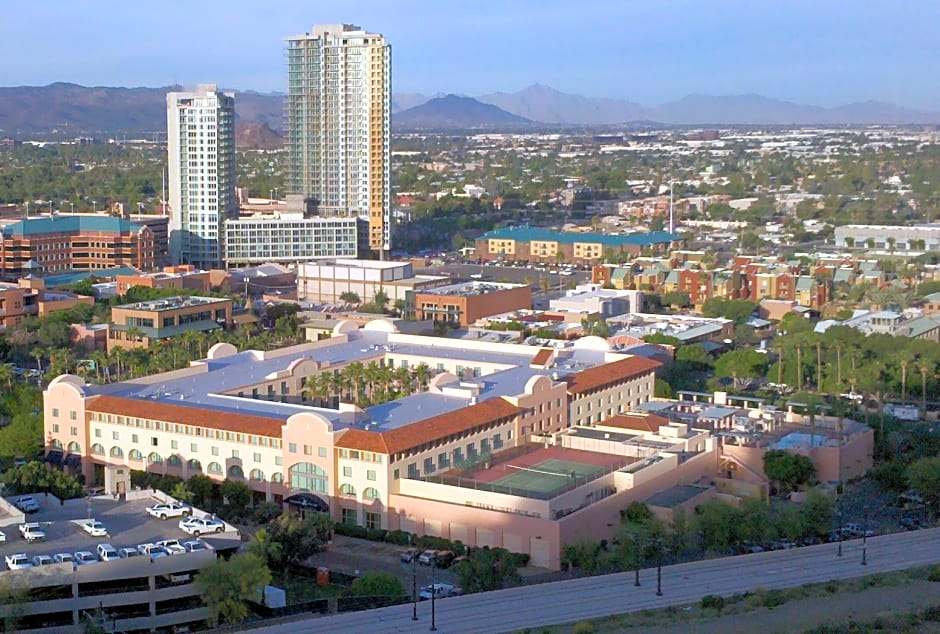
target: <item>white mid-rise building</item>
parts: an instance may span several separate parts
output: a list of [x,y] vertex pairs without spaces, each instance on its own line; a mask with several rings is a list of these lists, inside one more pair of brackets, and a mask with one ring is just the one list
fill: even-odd
[[368,247],[377,253],[390,250],[390,128],[391,96],[390,47],[382,36],[351,25],[323,25],[313,27],[310,33],[286,38],[288,66],[287,127],[289,160],[288,191],[317,201],[317,214],[325,216],[357,216],[369,222]]
[[167,94],[168,166],[170,219],[169,232],[169,253],[174,264],[191,264],[203,269],[222,267],[224,251],[222,243],[224,235],[223,224],[226,219],[237,216],[235,189],[236,170],[235,163],[234,93],[220,93],[214,85],[201,85],[191,92],[171,92]]

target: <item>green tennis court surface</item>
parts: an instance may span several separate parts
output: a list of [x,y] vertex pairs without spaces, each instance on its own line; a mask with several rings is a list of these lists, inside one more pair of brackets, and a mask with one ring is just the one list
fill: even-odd
[[570,485],[576,480],[571,477],[573,472],[578,480],[604,471],[604,467],[556,459],[550,459],[537,464],[520,468],[510,465],[504,465],[507,475],[493,482],[492,484],[504,487],[529,490],[544,493],[549,493]]

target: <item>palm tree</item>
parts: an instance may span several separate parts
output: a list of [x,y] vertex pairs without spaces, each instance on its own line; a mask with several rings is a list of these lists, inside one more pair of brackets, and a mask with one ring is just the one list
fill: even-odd
[[412,389],[411,380],[412,378],[411,373],[408,368],[403,367],[399,367],[395,372],[396,379],[399,385],[400,392],[406,396],[411,394]]
[[926,362],[922,360],[918,367],[921,374],[922,384],[922,416],[926,411],[927,387],[927,378],[928,366]]
[[425,363],[420,363],[415,370],[415,375],[419,384],[419,388],[423,390],[427,387],[431,374],[429,366]]
[[376,385],[381,380],[381,369],[376,361],[371,361],[366,367],[364,371],[364,378],[368,387],[368,397],[370,401],[374,400]]
[[12,369],[9,365],[3,364],[0,367],[0,382],[7,384],[8,391],[12,391],[12,383],[14,374]]
[[352,400],[357,403],[360,399],[365,368],[361,362],[356,361],[349,364],[345,367],[342,374],[352,387]]

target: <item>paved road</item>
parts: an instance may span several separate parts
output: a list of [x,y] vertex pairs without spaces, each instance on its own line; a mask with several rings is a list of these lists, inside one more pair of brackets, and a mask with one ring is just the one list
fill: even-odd
[[[442,633],[495,633],[603,617],[608,615],[698,602],[706,594],[729,595],[759,588],[784,588],[833,579],[850,579],[871,574],[940,563],[940,528],[872,538],[868,540],[868,566],[861,566],[862,540],[843,543],[844,557],[836,557],[837,543],[676,565],[663,568],[663,596],[655,596],[655,569],[641,572],[642,588],[633,587],[633,573],[622,573],[536,585],[446,599],[437,602],[437,628]],[[252,630],[258,634],[293,634],[299,632],[341,631],[345,633],[406,632],[424,631],[430,627],[430,603],[419,604],[419,622],[411,621],[411,604],[342,615],[319,617]]]

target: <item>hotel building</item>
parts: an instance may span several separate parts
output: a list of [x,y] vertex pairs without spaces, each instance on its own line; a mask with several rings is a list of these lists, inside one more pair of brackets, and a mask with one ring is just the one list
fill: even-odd
[[[329,511],[337,521],[446,537],[472,545],[500,546],[531,555],[535,565],[559,567],[561,546],[582,537],[603,538],[627,504],[679,483],[691,483],[714,471],[718,461],[714,443],[704,432],[668,422],[655,430],[628,430],[616,426],[616,418],[651,400],[657,361],[612,352],[603,338],[589,337],[555,348],[401,335],[389,321],[377,320],[360,329],[350,322],[339,322],[329,339],[273,351],[237,351],[231,344],[217,343],[206,358],[180,370],[106,386],[86,385],[80,377],[65,374],[53,380],[43,395],[46,450],[63,455],[91,482],[102,480],[106,464],[187,477],[200,472],[220,482],[227,478],[244,481],[261,498],[289,504],[299,501]],[[354,362],[365,370],[382,366],[397,370],[423,368],[428,382],[416,394],[364,408],[337,398],[308,399],[306,379],[325,373],[338,373]]]
[[215,85],[199,85],[194,92],[171,92],[167,94],[168,171],[170,206],[169,248],[172,264],[191,264],[203,269],[221,268],[224,253],[222,244],[224,220],[237,215],[235,192],[236,165],[235,160],[234,93],[218,92]]
[[382,35],[365,31],[355,25],[315,25],[309,33],[287,38],[288,87],[287,106],[288,191],[316,201],[317,213],[324,216],[358,217],[368,221],[368,243],[371,250],[380,253],[390,250],[390,169],[391,49]]

